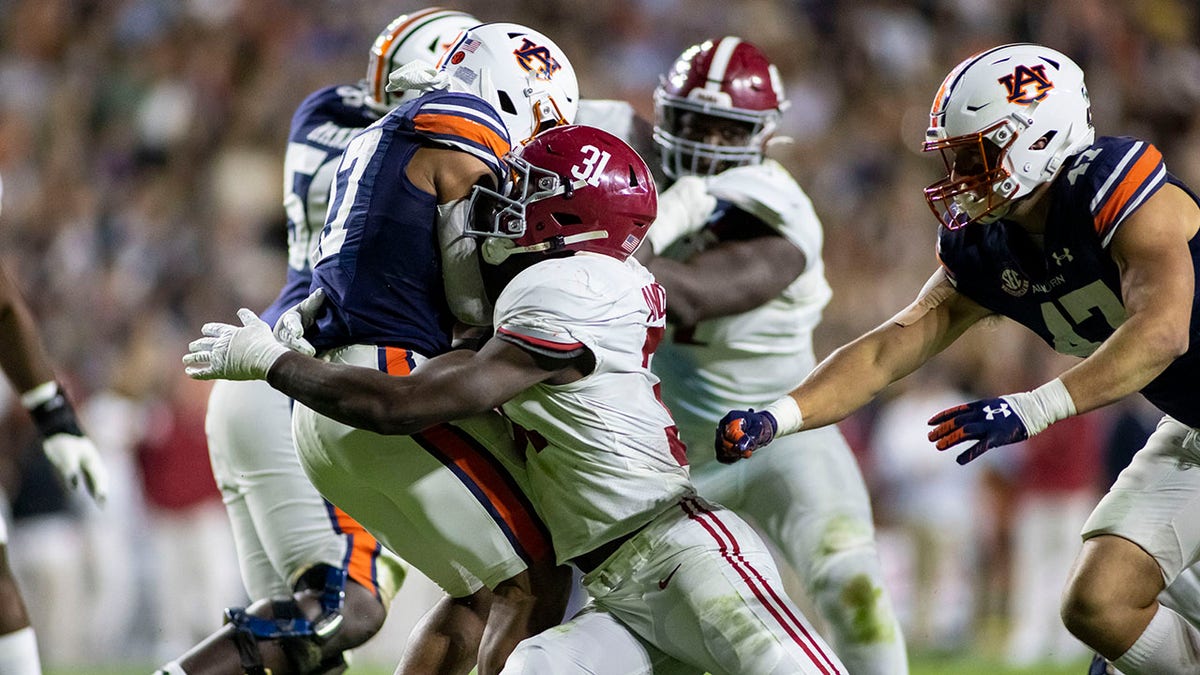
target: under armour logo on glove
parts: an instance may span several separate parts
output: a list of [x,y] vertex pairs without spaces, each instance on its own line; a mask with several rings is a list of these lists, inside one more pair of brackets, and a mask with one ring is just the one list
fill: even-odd
[[943,450],[965,441],[978,441],[956,457],[958,464],[966,464],[991,448],[1022,441],[1029,437],[1028,428],[1018,411],[1002,398],[995,398],[968,403],[945,410],[932,417],[927,423],[936,427],[928,433],[928,439],[936,444],[937,450]]
[[751,409],[744,411],[736,410],[728,413],[720,422],[716,431],[715,448],[718,461],[728,464],[750,457],[754,451],[769,444],[773,439],[778,427],[775,417],[766,411],[758,412]]
[[1007,403],[1001,403],[999,408],[994,410],[989,406],[984,406],[983,410],[986,414],[986,420],[993,420],[995,415],[999,414],[1005,417],[1009,416],[1011,412],[1008,407]]

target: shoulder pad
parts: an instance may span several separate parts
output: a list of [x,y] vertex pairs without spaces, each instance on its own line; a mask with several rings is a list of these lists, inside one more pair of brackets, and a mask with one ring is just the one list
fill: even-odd
[[737,167],[724,171],[709,179],[708,192],[718,199],[729,202],[774,227],[782,227],[789,221],[788,215],[798,211],[811,209],[811,204],[807,196],[791,176],[776,163],[768,161],[762,164]]

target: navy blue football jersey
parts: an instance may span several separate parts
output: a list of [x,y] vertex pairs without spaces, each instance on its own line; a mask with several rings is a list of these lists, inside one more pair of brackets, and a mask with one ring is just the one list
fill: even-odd
[[454,319],[445,297],[436,224],[437,197],[413,186],[406,173],[407,165],[418,149],[431,145],[471,154],[491,168],[497,185],[504,185],[502,158],[510,148],[508,134],[498,112],[480,98],[466,94],[437,91],[426,94],[395,109],[352,139],[337,170],[333,195],[315,258],[312,286],[324,288],[328,296],[309,339],[318,350],[353,344],[366,344],[407,348],[430,357],[449,350]]
[[354,135],[377,120],[379,116],[364,105],[364,92],[357,86],[343,85],[324,88],[309,95],[297,109],[292,118],[284,164],[284,200],[288,229],[288,267],[285,285],[273,303],[260,314],[263,320],[272,325],[284,311],[305,298],[309,291],[312,276],[310,260],[324,225],[330,192],[340,157]]
[[[1152,144],[1129,137],[1101,137],[1090,147],[1069,159],[1049,189],[1049,211],[1041,247],[1020,227],[1002,219],[987,225],[975,223],[957,230],[940,229],[937,254],[958,291],[987,308],[1023,324],[1059,352],[1084,357],[1096,350],[1127,317],[1121,295],[1119,269],[1107,249],[1117,229],[1151,196],[1169,182],[1181,188],[1200,204],[1195,194],[1166,170],[1161,154]],[[1167,414],[1190,426],[1200,427],[1200,302],[1192,302],[1190,349],[1141,391],[1146,398]],[[1200,274],[1200,235],[1189,243],[1195,274]],[[1200,291],[1200,275],[1195,288]]]

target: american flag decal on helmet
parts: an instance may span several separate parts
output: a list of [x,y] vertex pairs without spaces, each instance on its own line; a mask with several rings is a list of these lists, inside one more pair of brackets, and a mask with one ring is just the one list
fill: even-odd
[[474,54],[481,45],[481,41],[473,38],[468,37],[464,39],[461,45],[461,49]]
[[628,234],[620,248],[626,253],[632,254],[636,249],[640,243],[641,240],[633,234]]

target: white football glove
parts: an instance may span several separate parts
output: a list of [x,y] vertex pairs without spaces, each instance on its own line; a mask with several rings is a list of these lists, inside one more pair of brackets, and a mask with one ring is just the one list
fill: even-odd
[[653,245],[656,254],[661,254],[675,242],[702,229],[717,204],[717,199],[708,193],[706,178],[688,175],[682,176],[658,196],[658,213],[645,238]]
[[325,294],[323,288],[318,288],[303,300],[284,312],[275,323],[273,330],[273,334],[276,340],[288,348],[307,356],[315,355],[315,349],[304,337],[305,332],[311,325],[325,298]]
[[106,498],[108,487],[108,476],[96,447],[89,438],[68,433],[58,433],[43,439],[43,450],[64,481],[73,490],[78,488],[81,481],[97,503],[102,505]]
[[202,329],[203,337],[189,343],[189,353],[183,356],[185,371],[190,377],[200,380],[218,379],[237,380],[265,379],[269,369],[278,358],[291,350],[276,340],[270,327],[251,310],[243,308],[238,311],[243,327],[220,323],[206,323]]

